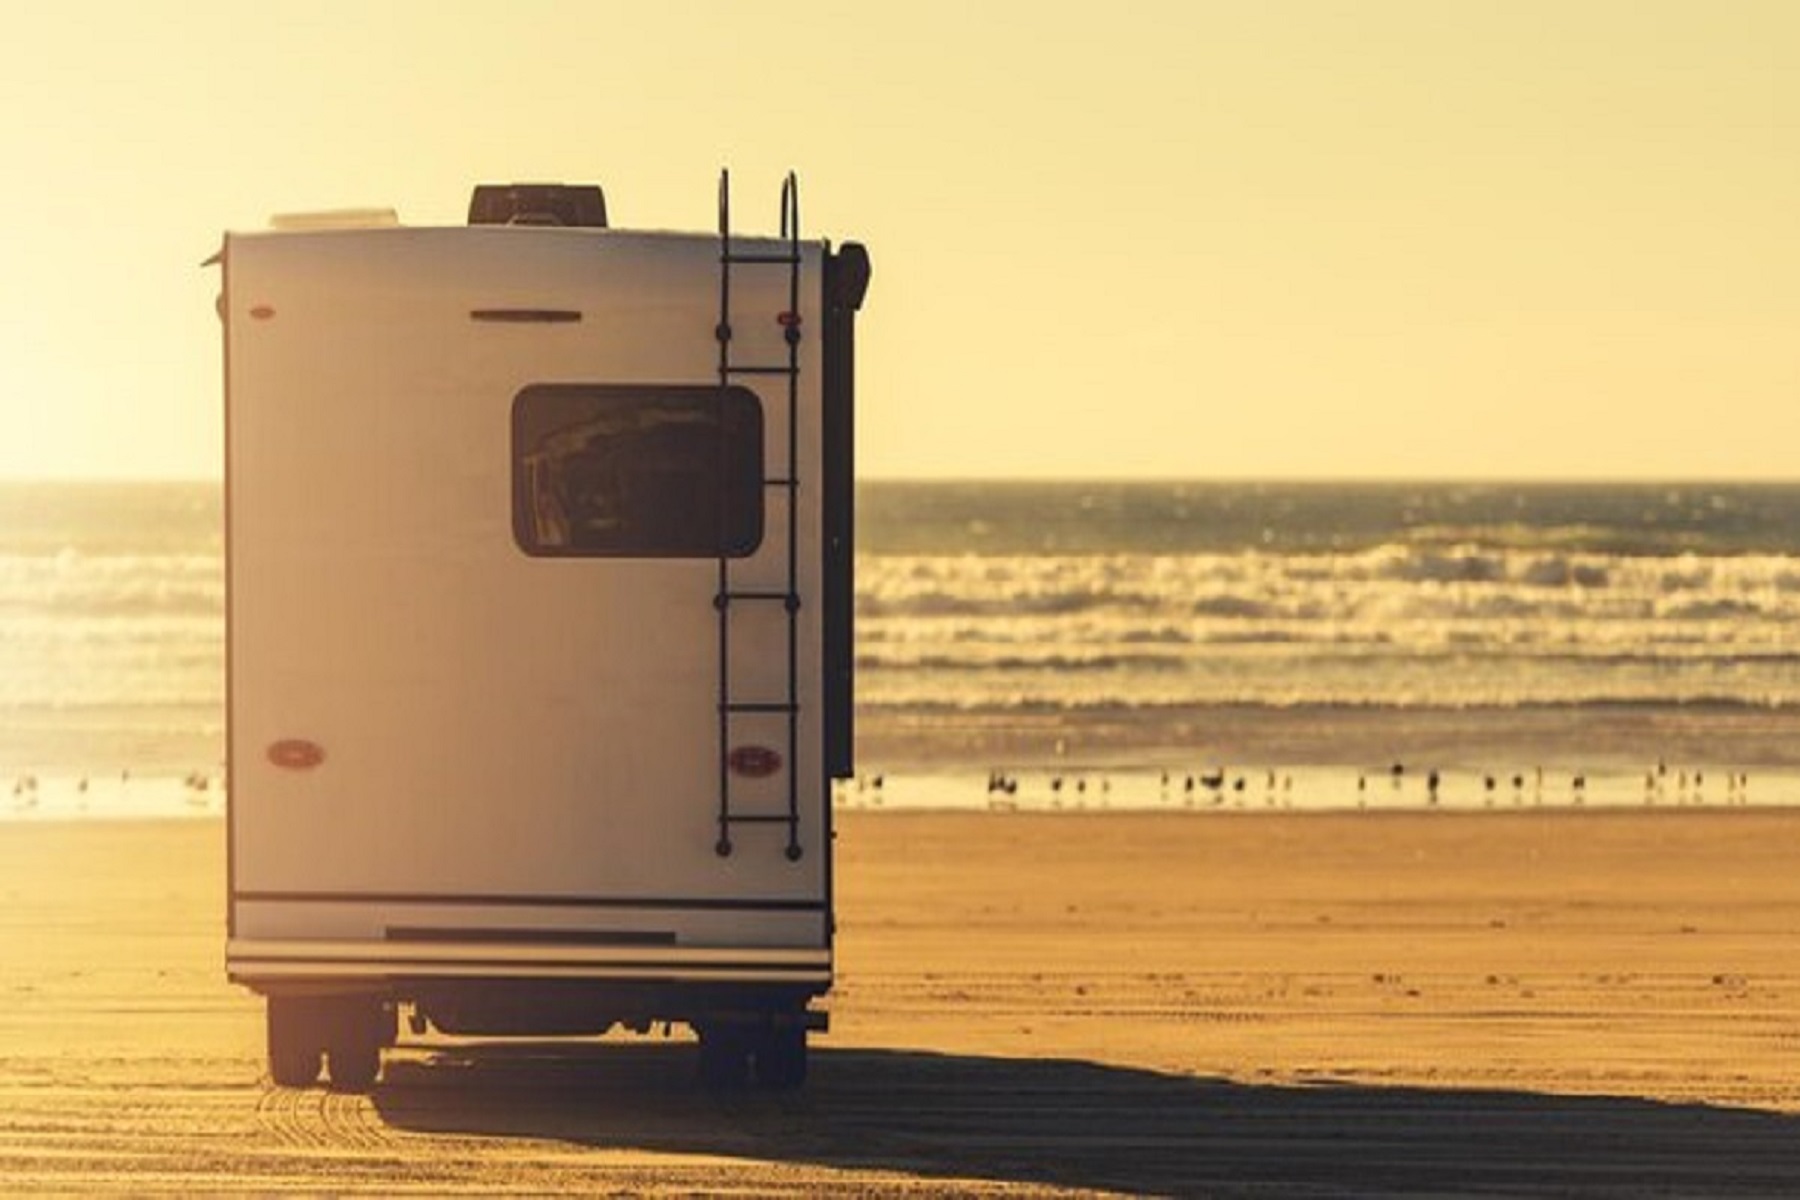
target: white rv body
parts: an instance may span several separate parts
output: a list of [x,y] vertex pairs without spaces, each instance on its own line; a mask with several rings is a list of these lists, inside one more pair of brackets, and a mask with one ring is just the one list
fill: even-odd
[[[308,1082],[328,1057],[334,1084],[370,1083],[400,1006],[452,1033],[562,1033],[686,1020],[702,1033],[703,1063],[724,1080],[768,1058],[767,1082],[789,1086],[832,969],[830,775],[849,771],[849,330],[867,273],[860,247],[810,242],[528,225],[298,229],[227,236],[221,306],[226,328],[230,977],[270,998],[270,1061],[280,1082]],[[581,522],[618,542],[591,554],[567,528]],[[734,482],[694,474],[710,453]]]

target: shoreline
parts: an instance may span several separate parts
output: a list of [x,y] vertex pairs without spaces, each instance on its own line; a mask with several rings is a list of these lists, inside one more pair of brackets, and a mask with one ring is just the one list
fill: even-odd
[[1631,704],[1449,708],[1234,705],[1007,712],[915,707],[858,710],[856,727],[858,763],[912,769],[954,763],[981,769],[1010,763],[1043,765],[1067,758],[1096,765],[1154,767],[1232,763],[1304,764],[1372,768],[1400,759],[1462,769],[1509,763],[1581,768],[1636,769],[1657,763],[1800,769],[1800,708],[1767,708],[1714,704]]
[[[834,802],[839,808],[1213,810],[1343,810],[1409,808],[1457,811],[1533,808],[1779,807],[1800,805],[1800,709],[1761,709],[1724,705],[1608,705],[1514,709],[1408,709],[1246,706],[1040,712],[865,708],[857,713],[856,776],[834,785]],[[30,761],[17,744],[30,727],[0,741],[0,821],[57,817],[206,816],[224,809],[225,770],[207,746],[184,742],[192,767],[166,754],[102,754],[66,748]],[[1441,786],[1434,796],[1425,782],[1435,771]],[[95,769],[101,758],[128,760]]]
[[[1517,763],[1561,768],[1625,770],[1661,761],[1746,770],[1800,768],[1800,708],[1718,703],[1611,702],[1470,707],[1226,704],[1001,709],[942,705],[863,705],[854,715],[856,758],[861,770],[986,770],[1006,766],[1048,767],[1071,761],[1094,766],[1154,768],[1227,764],[1383,768],[1397,758],[1447,769],[1473,769]],[[34,708],[11,712],[0,726],[0,783],[8,786],[24,775],[104,778],[221,775],[226,752],[223,708],[186,706],[175,717],[152,708],[114,707],[71,712]]]
[[[1199,819],[1228,815],[1416,813],[1447,816],[1542,812],[1732,813],[1800,809],[1800,770],[1729,771],[1715,767],[1671,769],[1666,776],[1628,772],[1515,771],[1509,776],[1463,770],[1430,771],[1416,766],[1402,776],[1381,768],[1306,765],[1224,769],[1121,767],[1066,761],[1020,767],[868,771],[833,784],[830,803],[836,812],[917,812],[1170,815]],[[24,776],[12,783],[10,796],[0,797],[0,825],[60,821],[204,820],[223,817],[230,802],[223,777],[191,773],[185,778],[162,776],[92,780],[84,776]]]

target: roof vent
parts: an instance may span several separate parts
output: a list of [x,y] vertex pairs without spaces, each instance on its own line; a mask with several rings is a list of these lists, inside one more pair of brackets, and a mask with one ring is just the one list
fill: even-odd
[[606,228],[607,216],[603,190],[596,185],[531,184],[476,185],[471,199],[468,220],[470,225],[526,225]]

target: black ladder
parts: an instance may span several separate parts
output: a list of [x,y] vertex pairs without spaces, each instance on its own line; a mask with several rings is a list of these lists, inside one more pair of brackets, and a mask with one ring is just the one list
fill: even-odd
[[[798,741],[800,707],[798,693],[798,618],[801,602],[798,587],[798,417],[799,353],[801,341],[800,288],[801,261],[797,178],[790,171],[781,190],[780,229],[784,247],[778,252],[740,252],[734,248],[731,232],[729,170],[721,171],[719,190],[720,307],[716,334],[721,402],[721,469],[724,449],[723,418],[724,389],[751,376],[786,378],[786,459],[780,471],[763,479],[765,494],[779,494],[784,498],[786,589],[734,587],[729,556],[718,557],[715,605],[718,615],[719,800],[717,853],[723,857],[733,852],[732,828],[737,825],[786,824],[786,857],[796,862],[804,853],[799,841]],[[788,795],[785,813],[733,812],[731,794],[733,717],[742,714],[784,714],[786,721],[785,771]],[[786,614],[786,685],[783,697],[747,700],[734,697],[731,684],[731,616],[736,605],[780,603]],[[734,266],[786,268],[788,279],[787,307],[773,317],[782,328],[786,349],[786,363],[735,364],[732,359],[733,332],[731,298],[732,271]],[[721,513],[721,530],[727,526]]]

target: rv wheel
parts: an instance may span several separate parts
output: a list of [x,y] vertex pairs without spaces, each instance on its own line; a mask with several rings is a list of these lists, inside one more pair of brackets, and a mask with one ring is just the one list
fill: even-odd
[[759,1040],[756,1053],[756,1070],[758,1083],[765,1088],[773,1090],[790,1090],[803,1085],[807,1072],[807,1052],[806,1031],[801,1026],[788,1027],[775,1027],[765,1030]]
[[699,1071],[703,1085],[714,1090],[733,1090],[743,1087],[749,1080],[752,1041],[748,1030],[740,1024],[718,1023],[699,1027]]
[[318,1080],[322,1064],[322,1051],[316,1022],[309,1019],[309,1011],[291,1001],[270,999],[267,1004],[267,1052],[271,1078],[277,1086],[291,1088],[309,1087]]
[[380,1068],[380,1047],[375,1041],[362,1038],[351,1038],[332,1045],[327,1051],[331,1088],[336,1091],[361,1093],[370,1090],[376,1081]]
[[396,1027],[394,1010],[378,1000],[364,997],[348,997],[334,1003],[331,1031],[326,1043],[326,1056],[332,1089],[346,1092],[365,1092],[373,1086],[379,1076],[381,1047],[395,1040]]

